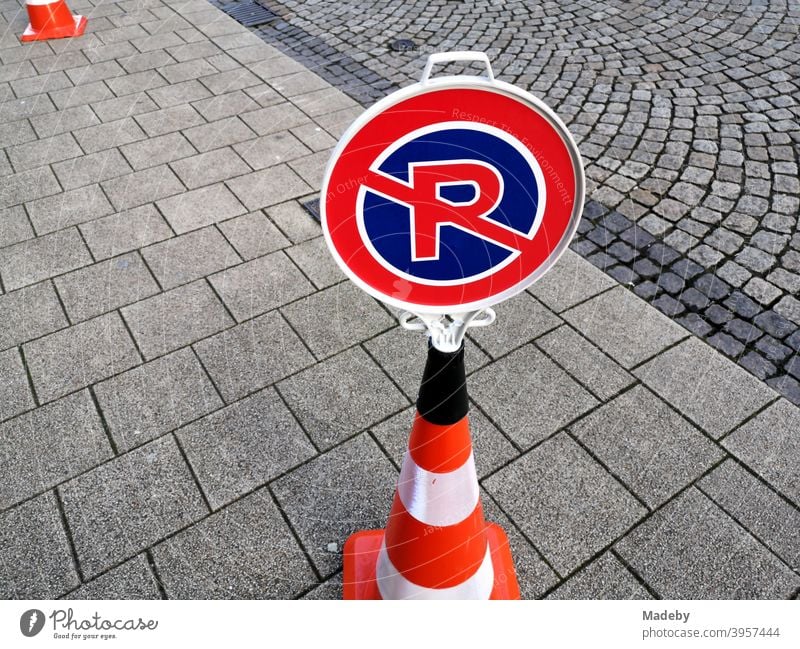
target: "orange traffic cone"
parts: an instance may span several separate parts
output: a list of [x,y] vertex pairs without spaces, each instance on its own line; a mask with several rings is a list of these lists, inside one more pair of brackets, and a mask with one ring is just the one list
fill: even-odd
[[483,515],[468,423],[468,404],[463,346],[456,353],[445,353],[430,346],[407,453],[404,459],[386,529],[357,532],[347,539],[344,549],[344,599],[520,599],[519,590],[506,534],[498,525],[486,523]]
[[79,15],[73,15],[64,0],[26,0],[27,9],[30,23],[20,38],[24,42],[80,36],[84,33],[87,23],[87,18]]

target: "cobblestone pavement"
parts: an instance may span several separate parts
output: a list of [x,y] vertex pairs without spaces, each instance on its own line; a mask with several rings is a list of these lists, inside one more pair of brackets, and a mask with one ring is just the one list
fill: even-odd
[[[432,51],[478,49],[488,52],[497,75],[542,97],[568,124],[584,156],[589,182],[587,220],[572,248],[793,401],[800,405],[800,258],[798,153],[800,144],[800,4],[789,2],[596,2],[386,2],[270,0],[266,4],[285,19],[259,29],[261,36],[308,66],[359,101],[368,105],[393,89],[418,79],[424,55]],[[391,46],[400,39],[410,39],[418,48],[396,53]]]
[[[424,338],[399,329],[390,313],[342,278],[302,203],[316,195],[331,146],[361,108],[355,101],[201,0],[72,1],[70,6],[89,15],[89,34],[79,39],[19,45],[26,18],[16,0],[0,0],[0,515],[0,597],[195,598],[338,597],[341,592],[341,544],[353,530],[380,527],[386,520],[424,359]],[[792,598],[800,594],[800,409],[576,253],[570,250],[543,280],[498,308],[498,322],[474,334],[466,349],[476,453],[486,515],[508,531],[523,593],[528,598]],[[611,171],[600,188],[627,176],[612,164],[617,122],[661,130],[672,151],[700,145],[675,139],[659,115],[624,122],[614,103],[607,103],[582,137],[584,147],[608,137],[606,152],[589,169]],[[594,196],[582,245],[605,232],[637,250],[651,209],[632,226],[606,196]],[[790,176],[774,157],[784,144],[764,148],[771,187]],[[603,92],[600,72],[616,58],[594,56],[587,41],[585,54],[599,74],[586,99]],[[658,178],[659,166],[647,165],[643,178]],[[657,112],[654,88],[650,100],[633,99]],[[573,129],[583,124],[577,101]],[[630,50],[649,46],[632,38]]]

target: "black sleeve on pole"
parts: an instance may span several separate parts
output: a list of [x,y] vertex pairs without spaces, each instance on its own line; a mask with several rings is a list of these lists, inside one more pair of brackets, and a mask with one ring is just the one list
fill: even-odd
[[469,409],[464,360],[464,344],[456,353],[441,352],[429,344],[427,361],[417,401],[417,410],[425,419],[434,424],[445,425],[456,423],[467,415]]

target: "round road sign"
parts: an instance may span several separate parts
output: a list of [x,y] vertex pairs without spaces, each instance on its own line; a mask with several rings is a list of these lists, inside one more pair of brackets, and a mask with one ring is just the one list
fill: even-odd
[[323,183],[321,205],[323,228],[329,248],[347,275],[364,290],[388,304],[418,313],[459,313],[485,308],[515,295],[544,274],[566,248],[577,227],[583,204],[584,180],[578,150],[563,122],[542,102],[514,86],[494,80],[490,77],[450,77],[422,82],[393,93],[361,115],[342,137],[330,160]]

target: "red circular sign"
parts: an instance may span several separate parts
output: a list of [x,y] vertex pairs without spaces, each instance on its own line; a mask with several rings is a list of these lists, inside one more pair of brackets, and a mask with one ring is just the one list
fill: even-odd
[[334,152],[325,175],[321,204],[324,233],[333,255],[349,277],[370,294],[394,306],[425,313],[456,313],[487,307],[520,292],[548,270],[566,248],[577,227],[582,208],[584,180],[578,151],[565,126],[546,106],[528,94],[500,81],[479,81],[420,84],[398,91],[372,107],[353,124]]

